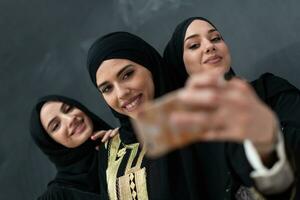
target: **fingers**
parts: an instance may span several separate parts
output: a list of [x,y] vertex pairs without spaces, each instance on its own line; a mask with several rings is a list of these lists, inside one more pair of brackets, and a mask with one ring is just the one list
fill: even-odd
[[112,131],[113,130],[110,130],[106,131],[106,132],[101,140],[101,142],[106,142],[110,137],[110,135]]
[[110,139],[111,138],[118,134],[119,132],[118,133],[119,129],[120,128],[117,128],[113,129],[110,135]]
[[210,112],[200,111],[193,112],[191,111],[180,111],[172,113],[171,112],[170,119],[170,124],[176,128],[180,130],[195,130],[193,131],[200,130],[198,131],[203,130],[210,128],[211,124],[211,119],[212,117]]
[[239,138],[240,134],[239,132],[233,132],[233,131],[231,128],[230,130],[226,129],[218,128],[220,129],[211,129],[205,132],[199,134],[199,140],[202,141],[225,141],[238,142],[242,142],[244,139],[240,137]]
[[94,133],[91,137],[92,140],[96,140],[102,138],[101,141],[102,142],[106,142],[108,139],[113,137],[118,134],[118,132],[119,128],[115,128],[117,129],[107,130],[102,130]]
[[218,106],[219,98],[218,90],[209,88],[202,88],[204,89],[188,90],[181,90],[178,94],[178,100],[184,105],[190,108],[195,108],[195,109],[199,108],[204,109],[214,109]]
[[92,140],[96,140],[103,137],[107,131],[105,130],[100,130],[102,131],[98,131],[94,133],[91,137]]
[[229,106],[233,109],[241,109],[245,110],[250,109],[256,105],[260,103],[262,103],[251,86],[246,81],[239,79],[235,78],[228,82],[228,83],[222,94],[222,99],[223,103]]
[[205,73],[195,74],[190,76],[186,83],[186,88],[193,88],[210,87],[223,87],[223,86],[226,82],[224,78],[223,72],[219,70],[212,70],[212,71]]
[[196,107],[194,108],[209,109],[215,109],[218,104],[219,99],[220,95],[220,91],[226,86],[227,82],[224,78],[222,71],[218,70],[213,70],[206,73],[196,74],[191,76],[188,80],[185,87],[181,89],[178,93],[178,97],[179,101],[185,105],[191,108]]

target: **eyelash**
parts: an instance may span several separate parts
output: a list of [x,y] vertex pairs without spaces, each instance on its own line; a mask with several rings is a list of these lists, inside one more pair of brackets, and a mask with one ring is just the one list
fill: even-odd
[[[134,73],[136,71],[132,70],[128,70],[130,71],[125,72],[123,76],[121,78],[122,80],[126,80],[130,78]],[[111,85],[108,85],[103,88],[99,90],[101,91],[99,92],[103,93],[101,94],[108,93],[111,91],[112,87]]]
[[221,36],[217,36],[213,38],[210,40],[213,42],[218,42],[222,40],[222,37]]
[[60,126],[60,122],[55,122],[52,127],[51,130],[51,132],[55,132],[59,127]]
[[69,105],[65,104],[63,107],[63,111],[64,113],[68,113],[73,110],[74,106]]
[[105,88],[100,89],[100,91],[102,94],[105,93],[109,92],[109,90],[113,87],[109,85],[107,86],[103,87]]
[[196,43],[192,44],[187,48],[193,50],[199,48],[200,46],[200,44],[199,43]]
[[[193,50],[194,50],[200,47],[200,44],[198,43],[191,43],[193,44],[189,45],[188,49]],[[214,42],[218,42],[222,40],[222,37],[221,36],[217,36],[213,38],[209,41]]]
[[128,71],[122,76],[122,80],[125,80],[131,77],[132,74],[133,76],[134,70],[130,70]]

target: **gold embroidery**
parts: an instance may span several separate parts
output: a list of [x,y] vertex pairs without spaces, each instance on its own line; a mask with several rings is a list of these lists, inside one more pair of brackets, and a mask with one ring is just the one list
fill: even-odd
[[116,191],[117,191],[116,185],[117,177],[117,173],[122,160],[125,154],[124,153],[122,157],[117,157],[119,147],[121,143],[119,136],[119,134],[112,138],[112,139],[108,147],[108,166],[106,171],[107,177],[107,181],[109,197],[112,200],[116,200],[118,199]]
[[[137,155],[138,151],[139,143],[129,144],[119,150],[121,143],[119,135],[116,135],[110,142],[108,146],[108,167],[106,171],[107,177],[108,188],[109,198],[112,200],[127,200],[131,199],[138,200],[148,200],[147,186],[146,179],[146,169],[144,168],[141,169],[141,164],[145,154],[145,150],[144,146],[138,156],[136,165],[132,166],[133,161]],[[124,175],[118,178],[117,179],[117,174],[121,163],[124,156],[127,152],[130,152]]]
[[135,144],[125,145],[126,150],[127,149],[131,149],[131,152],[126,166],[125,173],[126,174],[128,174],[128,172],[132,167],[132,163],[137,154],[138,149],[139,145],[139,143],[133,143]]
[[138,198],[136,199],[143,200],[147,200],[148,198],[147,188],[146,177],[146,172],[145,168],[143,168],[141,169],[135,173],[135,181],[137,194]]
[[146,172],[145,168],[144,168],[134,171],[129,174],[125,174],[125,175],[118,178],[120,199],[124,200],[133,199],[144,200],[148,200],[147,186],[146,179]]

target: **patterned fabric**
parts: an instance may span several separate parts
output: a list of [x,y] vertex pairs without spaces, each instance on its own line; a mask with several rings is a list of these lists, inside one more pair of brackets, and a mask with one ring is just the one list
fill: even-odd
[[[112,200],[148,200],[147,186],[146,179],[146,167],[141,168],[142,161],[145,154],[145,149],[143,148],[139,153],[139,143],[135,143],[126,145],[121,143],[120,136],[116,135],[107,145],[108,155],[108,166],[106,171],[108,187],[109,198]],[[124,162],[126,155],[129,155],[128,159],[126,163],[126,168],[121,177],[117,177],[119,172],[122,161]],[[133,164],[133,160],[137,160],[135,164]]]

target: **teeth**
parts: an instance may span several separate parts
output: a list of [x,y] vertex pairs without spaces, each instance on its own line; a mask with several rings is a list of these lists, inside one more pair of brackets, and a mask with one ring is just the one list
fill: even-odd
[[126,109],[129,110],[133,109],[138,103],[139,98],[136,98],[134,101],[129,104],[126,105]]

